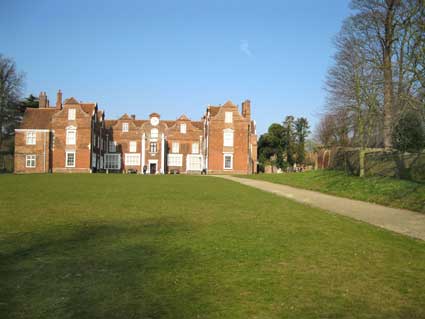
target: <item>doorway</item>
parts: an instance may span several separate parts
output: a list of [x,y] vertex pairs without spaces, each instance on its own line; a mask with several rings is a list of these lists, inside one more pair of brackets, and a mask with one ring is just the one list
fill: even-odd
[[149,166],[149,173],[152,174],[156,174],[157,168],[157,164],[155,163],[150,163]]

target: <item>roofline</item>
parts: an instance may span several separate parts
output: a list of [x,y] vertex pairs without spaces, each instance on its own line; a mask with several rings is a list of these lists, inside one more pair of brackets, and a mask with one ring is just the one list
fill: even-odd
[[19,132],[34,131],[45,132],[49,132],[52,130],[48,129],[15,129],[15,132]]

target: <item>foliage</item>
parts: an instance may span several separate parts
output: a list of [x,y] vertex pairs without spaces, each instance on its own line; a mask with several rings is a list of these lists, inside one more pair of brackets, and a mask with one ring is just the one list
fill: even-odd
[[14,134],[14,130],[21,119],[21,115],[19,103],[23,81],[23,75],[17,71],[15,63],[12,59],[5,57],[0,54],[0,149],[1,149],[4,141]]
[[356,318],[424,318],[425,247],[424,243],[279,197],[228,181],[211,177],[183,176],[143,176],[115,174],[59,175],[33,175],[21,176],[0,176],[0,235],[0,318],[110,318],[233,318],[347,318],[355,314]]
[[303,118],[296,119],[292,116],[287,116],[282,124],[275,123],[270,126],[267,133],[260,136],[258,144],[258,156],[261,167],[265,165],[270,164],[283,169],[296,163],[305,163],[305,147],[306,139],[309,133],[309,125],[307,119]]
[[412,110],[410,110],[402,114],[398,122],[395,126],[393,132],[393,144],[395,148],[403,152],[411,152],[413,153],[418,152],[425,148],[425,132],[424,121],[419,113]]
[[326,83],[327,97],[326,109],[320,123],[316,129],[316,135],[321,143],[326,146],[353,146],[362,148],[375,147],[391,147],[392,129],[400,115],[408,108],[422,109],[425,101],[425,8],[423,0],[351,0],[353,14],[345,20],[335,42],[336,50],[333,64],[329,70]]

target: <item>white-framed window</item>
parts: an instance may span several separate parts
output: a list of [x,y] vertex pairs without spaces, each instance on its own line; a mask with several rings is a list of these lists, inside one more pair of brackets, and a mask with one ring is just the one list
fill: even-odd
[[232,123],[233,121],[233,112],[225,112],[225,123]]
[[105,169],[119,170],[121,167],[121,155],[119,154],[105,154]]
[[233,169],[233,154],[224,154],[224,168],[225,170],[229,170]]
[[72,128],[68,128],[66,131],[66,144],[69,145],[75,145],[76,143],[76,129]]
[[150,153],[157,153],[157,142],[151,142],[150,145]]
[[172,142],[172,153],[179,153],[179,142]]
[[35,168],[36,166],[36,155],[32,154],[30,155],[26,155],[26,167],[29,168]]
[[66,159],[65,166],[68,167],[75,167],[76,158],[76,154],[75,151],[67,151],[66,154]]
[[187,170],[194,171],[201,171],[202,169],[202,156],[198,155],[188,155],[187,160]]
[[29,145],[35,145],[36,143],[36,132],[34,131],[27,131],[26,136],[26,144]]
[[128,166],[139,166],[140,164],[140,154],[132,154],[126,153],[125,156],[125,165]]
[[129,149],[131,150],[128,150],[132,153],[136,152],[137,146],[137,142],[135,141],[130,141],[129,145]]
[[76,109],[68,109],[68,120],[75,120],[76,118]]
[[180,133],[185,134],[186,132],[187,127],[185,123],[181,123],[183,124],[180,124]]
[[158,130],[159,129],[154,128],[152,129],[151,130],[151,139],[157,139],[159,135]]
[[195,142],[196,143],[192,143],[192,153],[194,154],[198,154],[199,152],[199,143]]
[[182,167],[182,154],[168,154],[168,166]]
[[129,124],[127,123],[122,123],[122,132],[128,132],[129,130]]
[[234,143],[233,138],[234,140],[234,135],[233,130],[229,129],[225,129],[223,135],[223,145],[229,147],[233,147]]
[[116,142],[114,141],[109,141],[109,152],[116,152]]

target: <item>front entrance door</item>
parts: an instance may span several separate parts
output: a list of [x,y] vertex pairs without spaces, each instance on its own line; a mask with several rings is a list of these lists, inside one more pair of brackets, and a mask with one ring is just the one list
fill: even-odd
[[156,174],[157,166],[157,164],[155,163],[150,163],[150,174]]

